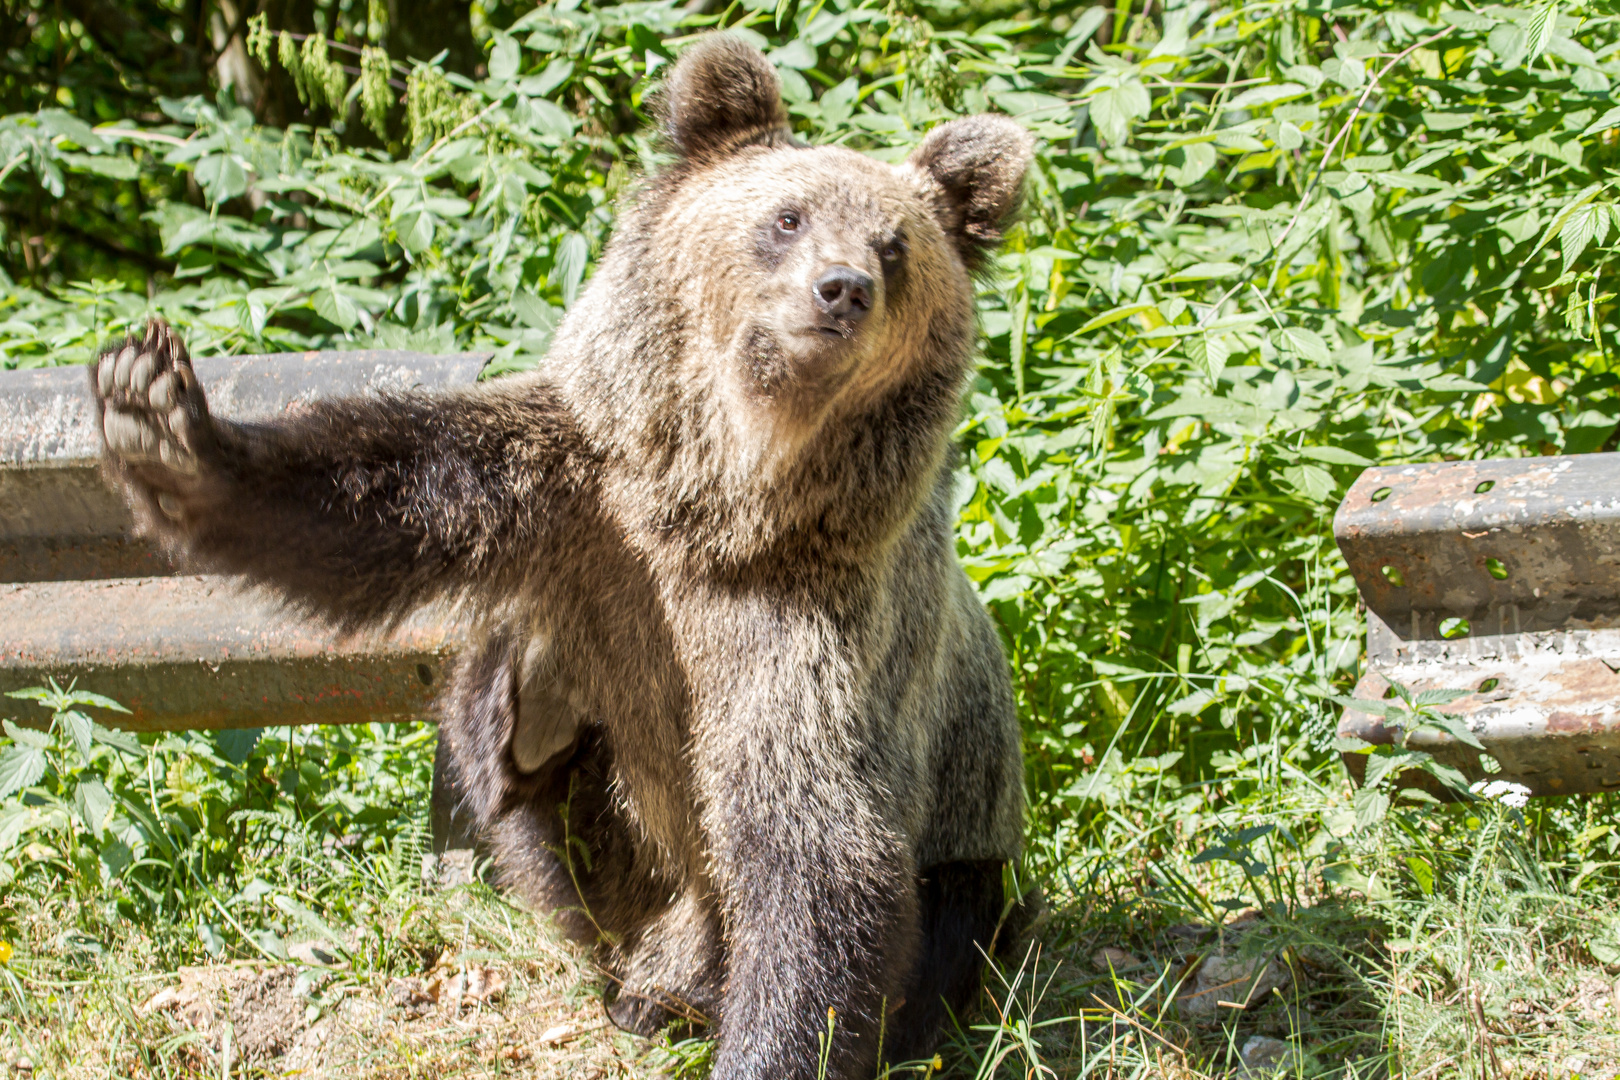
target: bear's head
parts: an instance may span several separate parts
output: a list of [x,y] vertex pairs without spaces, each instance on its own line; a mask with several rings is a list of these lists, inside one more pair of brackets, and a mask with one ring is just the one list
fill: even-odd
[[716,33],[686,48],[666,81],[661,105],[665,137],[676,157],[622,205],[616,231],[585,293],[558,331],[545,376],[565,384],[591,440],[646,480],[651,502],[679,507],[667,520],[691,522],[697,505],[772,507],[773,521],[826,521],[825,508],[892,504],[902,516],[937,474],[972,360],[975,328],[973,275],[984,267],[1016,210],[1032,147],[1030,135],[1008,118],[983,115],[940,124],[904,160],[893,165],[840,146],[803,146],[790,134],[778,77],[763,53],[734,37]]
[[685,50],[666,82],[662,107],[666,137],[679,160],[655,181],[637,228],[642,256],[656,271],[665,302],[680,306],[686,358],[700,366],[736,427],[751,428],[781,451],[823,425],[918,380],[948,384],[952,410],[972,353],[974,273],[983,267],[1016,210],[1033,140],[1006,117],[984,115],[951,121],[934,128],[904,162],[892,165],[839,146],[804,147],[790,134],[778,77],[764,54],[738,38],[716,33]]

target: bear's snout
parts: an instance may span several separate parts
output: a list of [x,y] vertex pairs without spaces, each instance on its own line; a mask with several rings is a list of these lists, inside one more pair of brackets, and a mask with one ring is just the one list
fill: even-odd
[[839,264],[826,269],[813,283],[813,298],[818,309],[841,322],[854,323],[864,318],[871,311],[874,283],[871,276],[851,266]]

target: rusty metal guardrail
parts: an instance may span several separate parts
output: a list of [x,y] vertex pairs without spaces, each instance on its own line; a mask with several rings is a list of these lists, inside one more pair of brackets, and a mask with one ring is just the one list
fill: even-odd
[[[432,704],[446,660],[457,641],[456,630],[433,612],[418,616],[393,633],[340,637],[291,615],[272,599],[246,592],[228,579],[186,573],[134,536],[127,508],[99,477],[100,447],[86,372],[70,367],[0,372],[0,692],[71,678],[130,707],[120,726],[139,731],[433,719]],[[238,419],[271,415],[317,398],[412,388],[438,389],[474,383],[490,354],[427,355],[392,351],[353,351],[196,359],[195,364],[215,415]],[[441,768],[436,770],[434,804],[436,846],[463,843]]]
[[[1368,610],[1367,668],[1352,694],[1363,700],[1382,699],[1394,680],[1414,692],[1433,688],[1468,692],[1441,710],[1459,716],[1501,769],[1491,774],[1476,750],[1449,733],[1425,727],[1414,731],[1408,744],[1475,779],[1504,779],[1525,785],[1536,796],[1620,789],[1620,453],[1368,468],[1349,490],[1335,517],[1334,532]],[[1378,717],[1346,708],[1338,734],[1378,744],[1396,743],[1401,733]],[[1366,756],[1350,752],[1345,759],[1358,778]]]

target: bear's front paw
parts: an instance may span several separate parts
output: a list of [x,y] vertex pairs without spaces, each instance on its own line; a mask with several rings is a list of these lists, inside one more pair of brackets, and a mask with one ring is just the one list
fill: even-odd
[[172,517],[173,495],[165,499],[166,480],[182,481],[199,475],[212,434],[206,401],[181,340],[164,321],[153,319],[141,339],[131,338],[106,350],[98,359],[93,386],[102,405],[102,430],[108,454],[135,468],[159,488],[158,501]]

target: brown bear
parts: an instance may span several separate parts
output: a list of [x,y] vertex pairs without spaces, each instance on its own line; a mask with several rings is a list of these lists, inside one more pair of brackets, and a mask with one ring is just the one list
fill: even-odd
[[106,465],[148,532],[191,561],[270,587],[299,608],[344,628],[390,623],[427,601],[457,601],[475,628],[443,699],[442,739],[504,883],[599,945],[616,1022],[649,1034],[675,1019],[714,1026],[716,1078],[815,1078],[829,1007],[836,1012],[828,1075],[867,1078],[878,1063],[930,1055],[947,1015],[974,1000],[986,952],[1008,937],[1020,900],[1003,892],[1003,869],[1020,851],[1023,804],[1019,730],[1000,640],[954,555],[949,441],[975,350],[973,282],[1016,209],[1032,141],[1013,121],[985,115],[939,125],[897,166],[838,147],[804,147],[791,137],[774,69],[755,48],[714,35],[687,49],[668,79],[662,114],[677,160],[623,206],[615,236],[540,371],[455,393],[390,395],[316,403],[298,414],[242,425],[212,418],[181,343],[163,323],[102,353],[93,376],[106,440]]

